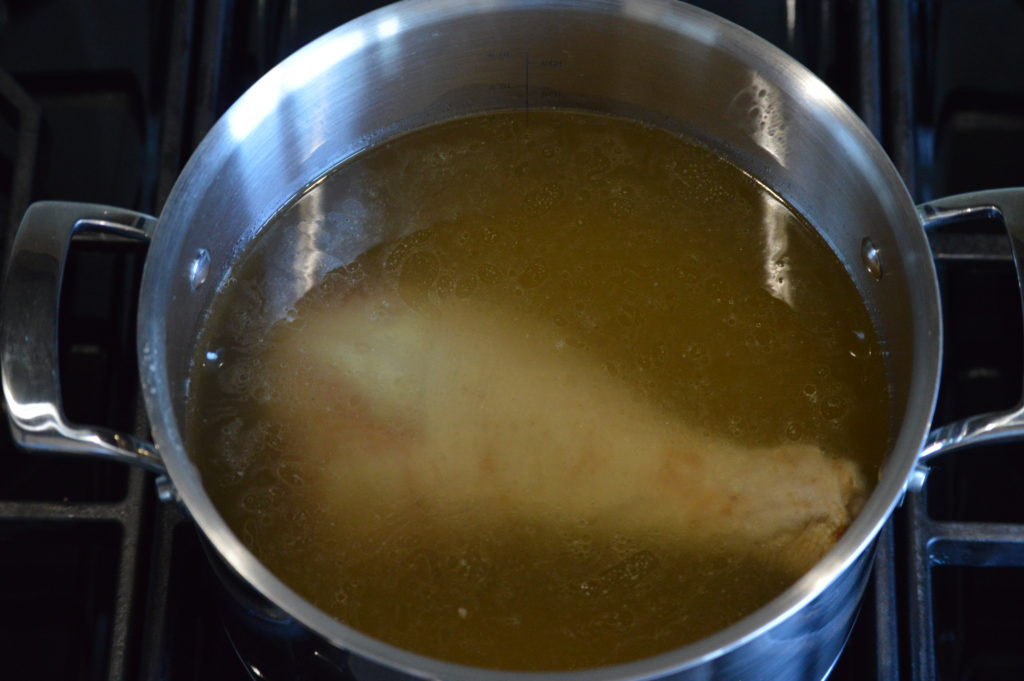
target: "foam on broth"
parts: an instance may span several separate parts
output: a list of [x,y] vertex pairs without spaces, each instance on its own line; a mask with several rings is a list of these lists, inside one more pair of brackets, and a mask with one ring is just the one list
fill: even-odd
[[311,602],[357,629],[409,650],[455,662],[501,669],[564,670],[628,661],[678,647],[732,624],[783,591],[829,547],[856,513],[887,448],[890,402],[882,357],[865,307],[840,263],[809,224],[756,181],[701,145],[634,122],[580,113],[533,111],[480,115],[415,131],[344,163],[271,221],[222,288],[197,349],[189,396],[188,443],[207,490],[232,529],[271,570]]

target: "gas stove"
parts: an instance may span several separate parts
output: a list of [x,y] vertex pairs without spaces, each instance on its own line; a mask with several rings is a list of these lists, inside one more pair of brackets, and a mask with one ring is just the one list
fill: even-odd
[[[5,250],[29,202],[56,199],[105,203],[157,214],[183,164],[213,122],[256,78],[303,44],[380,3],[319,0],[153,0],[0,0],[0,229]],[[195,530],[173,505],[158,501],[152,475],[117,464],[24,454],[5,436],[0,458],[0,676],[20,679],[187,680],[260,678],[236,656],[217,612],[214,581]],[[695,3],[764,36],[805,64],[842,96],[883,143],[917,201],[969,190],[1024,184],[1024,4],[1018,0],[756,0],[703,0]],[[852,637],[829,681],[1016,680],[1024,678],[1024,504],[1024,458],[1018,444],[974,449],[939,460],[921,493],[910,495],[880,536],[876,564]],[[933,239],[942,288],[946,338],[944,374],[935,422],[1012,407],[1021,396],[1022,354],[1021,308],[1007,242],[997,225],[981,224]],[[145,253],[138,244],[81,236],[72,248],[61,305],[61,371],[66,411],[72,420],[146,434],[135,369],[134,308]]]

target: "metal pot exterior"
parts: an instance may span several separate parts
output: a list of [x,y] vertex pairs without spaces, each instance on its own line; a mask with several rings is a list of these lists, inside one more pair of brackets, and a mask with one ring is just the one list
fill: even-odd
[[[488,679],[540,678],[577,679],[821,679],[833,665],[849,632],[869,570],[874,538],[903,493],[928,428],[937,387],[941,341],[937,286],[930,252],[911,199],[884,152],[854,114],[819,80],[786,55],[755,36],[708,13],[668,0],[537,0],[464,3],[459,0],[407,0],[348,23],[297,52],[254,85],[215,126],[184,169],[159,219],[145,271],[139,311],[139,358],[146,404],[157,446],[177,494],[198,525],[229,577],[259,595],[251,604],[238,589],[238,603],[265,609],[323,651],[321,657],[351,661],[339,667],[339,678],[367,678],[355,668],[395,670],[393,678]],[[838,544],[805,576],[767,606],[718,634],[670,653],[624,665],[562,674],[512,674],[453,665],[408,653],[354,631],[311,606],[265,569],[230,531],[205,492],[181,438],[190,361],[202,319],[230,267],[261,226],[292,197],[343,160],[374,143],[425,124],[482,111],[544,107],[616,113],[698,137],[734,160],[800,210],[820,231],[844,263],[868,304],[889,355],[894,410],[891,454],[863,511]],[[311,267],[299,244],[291,255],[299,274]]]
[[[356,681],[412,681],[427,678],[453,678],[446,676],[425,676],[413,670],[401,671],[383,661],[377,661],[336,645],[267,600],[220,558],[209,544],[204,546],[220,582],[220,611],[234,647],[254,678]],[[874,551],[870,550],[861,554],[826,590],[775,628],[751,639],[728,654],[711,658],[697,666],[656,674],[621,674],[609,678],[671,679],[675,681],[734,679],[810,679],[821,681],[833,667],[848,637],[860,605],[860,597],[869,579]],[[599,679],[598,673],[585,671],[556,675],[560,679]],[[491,678],[510,678],[518,675],[502,673]],[[534,674],[531,678],[543,678],[556,676]]]

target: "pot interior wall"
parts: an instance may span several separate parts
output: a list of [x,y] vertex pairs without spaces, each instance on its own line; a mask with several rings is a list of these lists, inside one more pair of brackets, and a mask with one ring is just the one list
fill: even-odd
[[[912,207],[898,176],[868,132],[829,90],[779,51],[712,16],[671,3],[528,2],[509,8],[444,0],[427,4],[385,8],[334,31],[285,61],[244,95],[216,125],[184,171],[167,204],[147,268],[145,290],[163,321],[167,377],[178,424],[183,422],[188,367],[201,319],[233,261],[271,216],[309,184],[349,156],[381,140],[431,122],[488,110],[566,107],[625,115],[694,135],[726,154],[800,210],[823,233],[862,291],[892,357],[891,368],[897,424],[908,406],[915,350],[929,333],[928,310],[908,313],[913,274],[932,271]],[[883,276],[876,281],[861,263],[862,241],[868,236],[881,253]],[[210,253],[210,268],[204,284],[195,289],[188,273],[200,248]],[[298,274],[310,266],[311,254],[298,243],[291,258]]]

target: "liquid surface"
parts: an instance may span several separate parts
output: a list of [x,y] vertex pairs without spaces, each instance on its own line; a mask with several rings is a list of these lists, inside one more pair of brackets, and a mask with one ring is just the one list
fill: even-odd
[[780,593],[825,552],[855,515],[888,447],[889,401],[885,371],[871,323],[855,288],[830,250],[800,217],[747,175],[702,146],[636,123],[590,115],[534,111],[473,117],[417,131],[363,154],[337,169],[270,223],[221,291],[198,348],[190,390],[188,441],[207,490],[231,527],[269,569],[318,607],[366,633],[418,653],[470,665],[519,670],[575,669],[622,662],[674,649],[732,624]]

